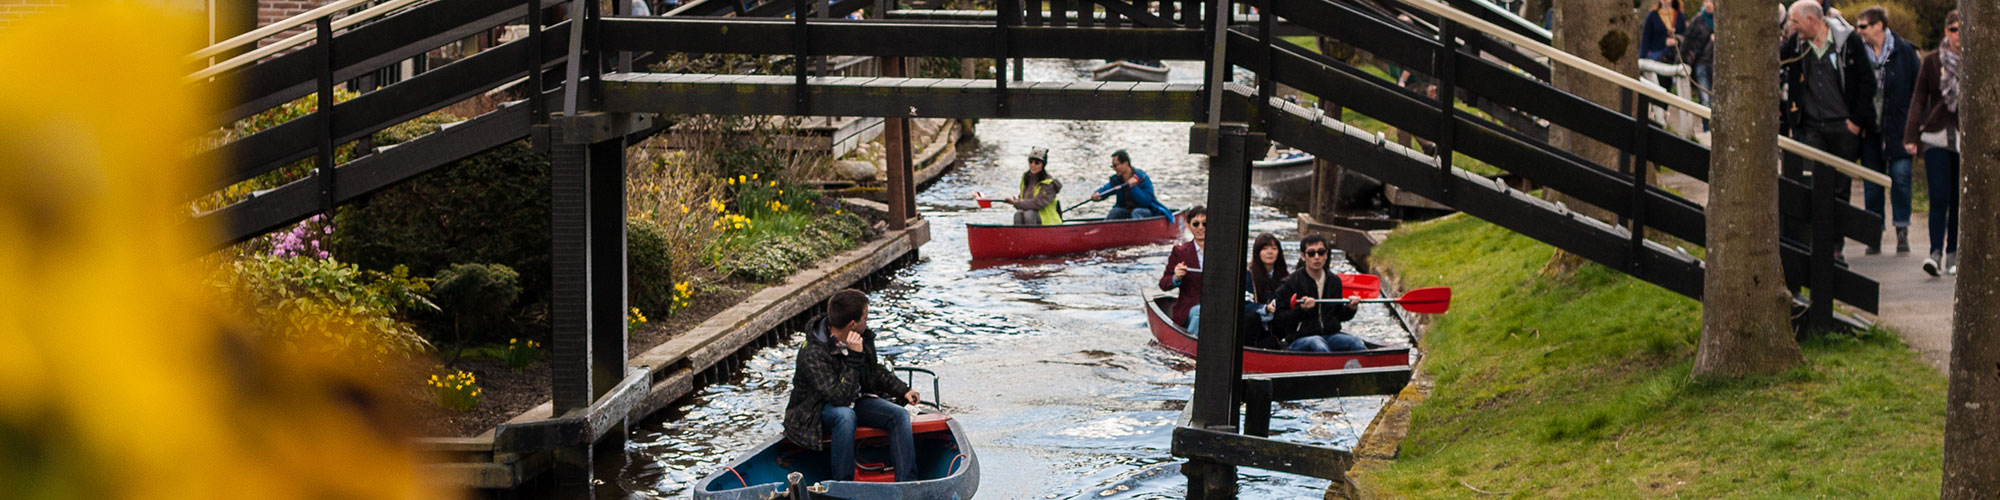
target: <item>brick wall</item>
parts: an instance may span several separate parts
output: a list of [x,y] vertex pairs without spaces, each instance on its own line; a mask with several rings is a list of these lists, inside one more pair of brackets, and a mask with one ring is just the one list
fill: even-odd
[[27,16],[56,7],[68,4],[71,0],[0,0],[0,28],[10,25]]
[[[332,0],[258,0],[257,21],[256,25],[260,27],[278,22],[321,6]],[[268,45],[305,31],[311,29],[312,24],[307,24],[272,37],[268,37],[259,42],[259,46]]]

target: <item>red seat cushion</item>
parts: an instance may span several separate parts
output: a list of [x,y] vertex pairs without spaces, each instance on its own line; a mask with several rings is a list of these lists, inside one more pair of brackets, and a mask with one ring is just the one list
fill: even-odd
[[[916,414],[911,417],[913,436],[945,431],[949,429],[948,423],[952,418],[948,415],[938,413]],[[880,429],[863,426],[858,426],[854,435],[856,440],[887,437],[887,433]]]

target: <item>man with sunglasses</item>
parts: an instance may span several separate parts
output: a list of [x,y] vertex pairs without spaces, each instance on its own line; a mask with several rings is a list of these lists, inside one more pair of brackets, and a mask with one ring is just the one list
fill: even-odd
[[[1896,253],[1903,254],[1909,252],[1908,233],[1911,205],[1912,155],[1902,147],[1910,102],[1922,62],[1915,47],[1892,32],[1887,25],[1887,12],[1882,6],[1872,6],[1857,14],[1856,32],[1865,43],[1865,51],[1877,83],[1873,105],[1879,120],[1874,128],[1860,136],[1861,163],[1868,168],[1890,175],[1892,181],[1888,203],[1891,210],[1885,214],[1883,187],[1872,184],[1864,185],[1864,208],[1876,214],[1891,216],[1896,236]],[[1869,242],[1866,254],[1880,254],[1880,242]]]
[[1284,339],[1291,351],[1334,352],[1359,351],[1369,348],[1360,338],[1341,332],[1342,323],[1355,317],[1358,306],[1355,302],[1323,303],[1323,299],[1346,297],[1340,279],[1328,270],[1331,250],[1329,240],[1321,234],[1309,234],[1300,242],[1301,256],[1298,270],[1285,278],[1275,293],[1276,301],[1272,305],[1277,311],[1271,324],[1272,334]]

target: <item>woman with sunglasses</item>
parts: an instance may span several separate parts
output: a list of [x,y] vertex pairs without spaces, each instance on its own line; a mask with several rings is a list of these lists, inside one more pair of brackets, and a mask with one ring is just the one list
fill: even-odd
[[1199,308],[1202,286],[1203,250],[1205,240],[1206,208],[1198,205],[1187,210],[1183,216],[1192,239],[1177,245],[1171,250],[1164,274],[1158,283],[1162,291],[1181,290],[1170,311],[1170,318],[1177,324],[1182,325],[1192,334],[1198,335]]
[[1298,269],[1281,282],[1272,305],[1277,312],[1273,323],[1290,328],[1290,332],[1281,331],[1290,351],[1333,352],[1361,351],[1369,348],[1360,338],[1341,332],[1342,322],[1353,319],[1358,307],[1355,302],[1321,303],[1321,299],[1334,299],[1346,296],[1339,277],[1328,269],[1330,242],[1324,235],[1310,233],[1300,242],[1301,256]]
[[1019,195],[1004,200],[1016,208],[1014,225],[1059,225],[1063,221],[1056,196],[1062,190],[1062,184],[1046,172],[1048,152],[1046,148],[1036,147],[1031,149],[1028,159],[1028,170],[1023,174]]
[[1906,151],[1912,154],[1922,151],[1927,174],[1931,206],[1929,217],[1930,256],[1922,264],[1923,271],[1933,276],[1955,273],[1958,239],[1959,147],[1958,107],[1960,100],[1960,17],[1955,9],[1946,18],[1945,40],[1938,49],[1923,59],[1916,86],[1912,94],[1903,142]]

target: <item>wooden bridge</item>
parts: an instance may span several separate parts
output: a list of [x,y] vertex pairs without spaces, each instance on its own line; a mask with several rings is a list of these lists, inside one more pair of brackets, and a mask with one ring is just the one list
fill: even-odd
[[[681,113],[887,117],[893,157],[901,120],[918,117],[1188,121],[1194,152],[1210,154],[1210,253],[1222,262],[1245,260],[1251,156],[1273,140],[1341,163],[1373,177],[1694,299],[1703,293],[1702,261],[1671,243],[1646,239],[1649,232],[1699,246],[1706,240],[1704,208],[1650,183],[1654,164],[1706,181],[1711,151],[1643,119],[1571,95],[1549,85],[1543,58],[1600,75],[1628,89],[1638,111],[1659,103],[1706,115],[1707,109],[1547,48],[1548,33],[1467,0],[1248,0],[1264,17],[1235,19],[1231,0],[997,2],[995,11],[941,14],[902,10],[890,1],[694,0],[660,17],[638,18],[597,11],[598,3],[551,0],[401,0],[336,21],[322,14],[288,23],[314,26],[309,42],[210,67],[189,78],[226,96],[218,127],[311,94],[330,104],[336,86],[475,33],[525,23],[527,36],[316,110],[313,114],[199,153],[228,167],[216,190],[305,158],[316,159],[316,174],[200,216],[220,222],[215,248],[278,229],[464,157],[528,138],[554,162],[554,420],[496,441],[494,455],[554,452],[558,480],[588,489],[592,443],[621,431],[651,379],[632,368],[625,346],[624,150],[628,144],[664,130]],[[1349,458],[1344,452],[1259,437],[1256,404],[1244,422],[1240,403],[1390,392],[1408,380],[1409,369],[1244,378],[1234,331],[1240,311],[1224,308],[1205,315],[1195,395],[1175,439],[1175,455],[1187,457],[1191,499],[1232,497],[1237,464],[1342,480]],[[1834,170],[1884,185],[1887,178],[1782,139],[1785,149],[1821,162],[1814,180],[1786,178],[1778,195],[1786,222],[1816,227],[1812,241],[1783,240],[1781,249],[1788,286],[1812,291],[1806,322],[1817,329],[1838,326],[1834,301],[1872,313],[1878,301],[1877,284],[1833,261],[1841,239],[1875,240],[1882,220],[1831,196]],[[1201,60],[1207,64],[1201,84],[1023,82],[1003,61],[1023,58]],[[1437,79],[1443,99],[1431,99],[1271,36],[1288,32],[1326,36]],[[395,147],[367,147],[369,134],[506,85],[525,85],[528,97]],[[1548,145],[1536,131],[1478,119],[1452,106],[1459,99],[1547,121],[1622,149],[1628,161],[1604,166]],[[646,73],[635,69],[663,54],[726,54],[790,57],[791,75]],[[1280,83],[1436,142],[1435,154],[1413,151],[1273,95]],[[1613,213],[1617,221],[1600,221],[1451,166],[1453,153],[1470,156]],[[984,58],[998,62],[990,80],[899,77],[906,57]],[[844,54],[884,58],[883,77],[841,77],[812,74],[813,59]],[[915,217],[907,159],[890,171],[890,224],[900,229]],[[1206,301],[1237,301],[1242,277],[1224,273],[1202,290]],[[1224,84],[1229,65],[1256,72],[1255,87]],[[364,141],[354,159],[334,166],[335,145]],[[870,20],[838,19],[867,8]]]

